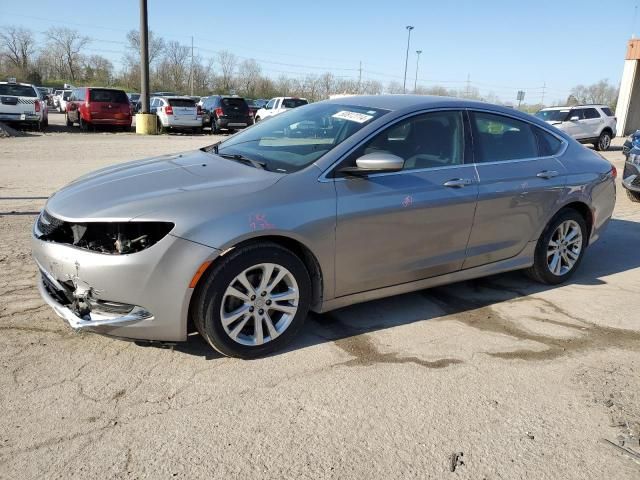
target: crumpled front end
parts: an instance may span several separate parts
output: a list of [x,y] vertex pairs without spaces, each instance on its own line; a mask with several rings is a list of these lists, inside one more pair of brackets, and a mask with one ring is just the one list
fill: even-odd
[[[42,297],[71,327],[124,338],[164,341],[186,341],[188,308],[193,289],[188,288],[193,276],[201,265],[217,256],[218,250],[164,233],[161,238],[134,236],[137,231],[128,226],[126,239],[113,225],[92,225],[64,222],[43,212],[35,224],[32,239],[32,254],[40,271],[39,288]],[[53,221],[58,229],[53,233],[43,233]]]

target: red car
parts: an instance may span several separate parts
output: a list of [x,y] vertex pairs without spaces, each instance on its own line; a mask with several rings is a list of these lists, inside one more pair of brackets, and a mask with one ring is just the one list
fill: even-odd
[[74,88],[67,103],[66,118],[66,125],[71,127],[74,123],[78,123],[81,129],[86,131],[95,126],[104,125],[111,125],[119,127],[125,131],[130,131],[132,120],[132,110],[127,94],[122,90],[105,88],[82,87]]

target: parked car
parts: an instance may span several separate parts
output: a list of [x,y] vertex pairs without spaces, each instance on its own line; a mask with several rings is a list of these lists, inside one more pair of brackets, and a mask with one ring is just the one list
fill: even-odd
[[180,130],[191,130],[195,132],[201,133],[203,126],[203,119],[201,110],[194,100],[189,97],[181,96],[168,96],[164,97],[152,97],[150,100],[150,111],[158,116],[158,129],[161,133],[171,129]]
[[255,117],[255,121],[257,122],[284,112],[290,109],[309,104],[307,100],[303,98],[289,97],[277,97],[271,99],[265,106],[257,111]]
[[132,109],[132,113],[138,113],[140,110],[141,105],[140,104],[140,98],[141,94],[139,93],[128,93],[126,94],[129,99]]
[[627,138],[623,146],[623,153],[625,157],[625,163],[622,177],[622,184],[626,191],[629,198],[632,202],[640,202],[640,129]]
[[[43,299],[74,328],[120,337],[168,342],[185,341],[192,324],[212,347],[224,354],[251,359],[282,348],[301,329],[309,310],[324,312],[360,302],[522,268],[541,283],[558,284],[567,281],[577,270],[588,246],[601,236],[615,206],[615,168],[595,151],[583,148],[568,135],[531,116],[505,107],[445,97],[381,95],[324,101],[288,111],[204,149],[109,167],[77,179],[49,198],[33,229],[32,254],[40,271],[39,288]],[[299,124],[308,125],[306,138],[291,138],[284,134]]]
[[591,143],[596,150],[606,150],[610,147],[611,141],[616,135],[617,120],[610,108],[604,105],[580,105],[572,107],[548,107],[537,112],[536,116],[568,134],[581,143]]
[[129,98],[123,90],[91,87],[80,87],[73,89],[67,103],[66,120],[66,125],[71,126],[76,123],[84,131],[100,126],[108,125],[118,127],[124,131],[130,131],[132,122],[132,113]]
[[37,88],[31,84],[12,82],[0,82],[0,121],[14,124],[27,125],[34,129],[43,130],[47,128],[48,124],[48,111],[46,103]]
[[202,107],[203,115],[203,126],[211,128],[211,133],[218,133],[222,128],[231,131],[244,128],[253,124],[254,120],[247,102],[242,97],[234,96],[225,96],[215,95],[207,98]]
[[174,92],[154,92],[149,96],[156,97],[162,97],[173,96],[177,97],[182,96]]
[[59,113],[66,113],[67,109],[67,102],[69,99],[71,95],[72,90],[64,90],[59,94],[58,99],[58,103],[57,101],[58,106],[57,109]]
[[251,113],[254,119],[257,112],[261,107],[262,109],[262,105],[258,105],[258,103],[256,103],[256,100],[250,99],[245,98],[245,100]]

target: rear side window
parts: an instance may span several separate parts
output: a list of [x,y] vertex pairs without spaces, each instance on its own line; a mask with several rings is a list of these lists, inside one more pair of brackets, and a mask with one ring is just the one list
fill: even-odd
[[534,127],[535,134],[537,138],[538,148],[539,152],[539,156],[550,156],[558,154],[562,146],[562,141],[553,135],[539,128]]
[[603,107],[602,110],[605,115],[610,117],[615,116],[609,107]]
[[499,115],[481,112],[473,112],[472,116],[475,157],[476,162],[488,162],[512,160],[538,157],[538,142],[532,125],[522,121]]
[[308,104],[307,100],[301,99],[283,99],[282,102],[282,108],[295,108],[304,105]]
[[33,87],[24,85],[10,84],[0,84],[0,95],[20,96],[25,97],[30,97],[37,98],[38,95]]
[[598,111],[594,108],[588,108],[584,110],[584,113],[585,119],[589,119],[600,118],[601,116]]
[[183,99],[173,98],[175,99],[170,99],[168,100],[169,104],[173,107],[195,107],[195,101],[191,99]]
[[222,98],[221,101],[223,107],[227,107],[235,109],[242,111],[248,111],[248,106],[246,102],[243,98]]
[[128,98],[125,92],[120,90],[100,89],[90,89],[90,101],[96,102],[117,103],[129,103]]

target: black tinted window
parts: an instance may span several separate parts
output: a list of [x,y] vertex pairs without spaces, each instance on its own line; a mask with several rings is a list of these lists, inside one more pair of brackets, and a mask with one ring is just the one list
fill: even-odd
[[195,101],[191,99],[169,99],[169,105],[173,106],[174,107],[195,107]]
[[557,154],[561,148],[562,142],[558,138],[551,134],[539,128],[535,127],[534,128],[537,139],[538,144],[539,156],[551,156]]
[[598,111],[594,108],[588,108],[584,110],[584,115],[586,120],[587,119],[600,118],[601,117]]
[[571,119],[575,117],[577,117],[578,120],[582,120],[585,118],[584,113],[584,109],[572,109],[569,114],[568,118]]
[[610,117],[614,115],[610,108],[606,107],[603,107],[602,110],[604,114]]
[[222,98],[221,101],[223,108],[231,108],[235,110],[245,111],[248,110],[247,104],[243,98],[232,98]]
[[307,105],[308,104],[307,100],[301,99],[284,99],[283,98],[281,107],[284,108],[295,108],[303,105]]
[[525,122],[508,117],[481,112],[474,112],[472,116],[475,157],[476,162],[487,162],[511,160],[529,158],[534,158],[538,156],[537,140],[531,125]]
[[391,127],[379,134],[358,150],[353,157],[353,161],[363,155],[380,152],[393,154],[405,159],[404,170],[431,168],[462,164],[464,156],[464,135],[462,113],[455,111],[442,111],[416,116],[401,122]]
[[120,103],[129,103],[128,97],[124,91],[117,90],[101,89],[90,89],[90,101],[97,102]]
[[13,84],[0,84],[0,95],[22,96],[25,97],[38,97],[38,95],[33,87],[29,86]]

